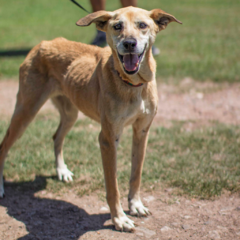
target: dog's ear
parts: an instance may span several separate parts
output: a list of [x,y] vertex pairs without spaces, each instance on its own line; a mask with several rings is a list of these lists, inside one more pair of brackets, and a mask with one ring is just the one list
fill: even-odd
[[105,31],[107,30],[107,22],[111,17],[112,19],[113,14],[112,12],[102,11],[99,11],[89,14],[83,18],[77,21],[76,25],[81,26],[88,26],[92,23],[95,23],[98,30]]
[[155,22],[158,27],[159,32],[160,31],[165,29],[167,25],[171,22],[176,22],[182,24],[182,22],[178,20],[173,16],[167,13],[160,9],[155,9],[151,11],[150,12],[150,16]]

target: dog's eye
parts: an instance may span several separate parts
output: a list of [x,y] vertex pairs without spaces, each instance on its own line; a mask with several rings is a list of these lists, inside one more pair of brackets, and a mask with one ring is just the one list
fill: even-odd
[[115,30],[121,30],[122,28],[122,24],[120,22],[118,25],[117,23],[114,27]]
[[143,22],[142,21],[139,25],[140,30],[141,29],[145,29],[147,26],[148,25]]

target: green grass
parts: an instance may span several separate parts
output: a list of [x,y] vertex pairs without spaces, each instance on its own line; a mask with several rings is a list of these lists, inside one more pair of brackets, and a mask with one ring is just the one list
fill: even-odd
[[[239,155],[240,143],[240,127],[222,125],[217,123],[212,127],[204,127],[190,132],[184,131],[184,122],[176,122],[171,128],[157,127],[156,126],[151,129],[144,168],[142,178],[143,189],[148,190],[150,186],[155,188],[164,187],[173,187],[178,193],[190,196],[208,199],[221,194],[224,190],[235,192],[240,190],[240,159]],[[88,120],[79,120],[66,137],[64,148],[65,159],[70,170],[74,172],[74,182],[69,184],[61,183],[54,177],[47,178],[47,190],[59,193],[67,191],[71,189],[80,195],[94,191],[98,189],[104,190],[104,183],[100,152],[98,141],[99,126]],[[6,179],[19,182],[24,182],[33,181],[36,176],[56,176],[54,163],[53,146],[51,137],[54,133],[58,123],[58,119],[54,116],[46,117],[39,116],[30,126],[24,135],[14,146],[11,150],[6,161],[4,175]],[[127,128],[124,132],[121,142],[118,149],[118,175],[119,185],[123,191],[128,189],[128,183],[130,174],[131,138],[131,129]],[[7,126],[6,122],[0,120],[0,140],[3,136]]]
[[[183,26],[173,22],[168,26],[166,30],[160,33],[156,41],[155,45],[161,49],[161,55],[156,57],[158,65],[157,77],[165,81],[172,80],[178,81],[187,76],[201,81],[210,80],[219,82],[226,81],[232,82],[240,80],[240,68],[239,53],[240,45],[239,36],[240,28],[238,23],[240,7],[240,1],[236,0],[204,0],[200,1],[188,0],[177,1],[171,0],[156,0],[148,1],[138,0],[139,7],[150,10],[154,8],[160,8],[172,14],[183,22]],[[95,33],[95,27],[79,28],[74,24],[78,19],[85,16],[85,12],[78,8],[68,0],[34,1],[29,0],[21,1],[7,0],[9,1],[0,0],[0,13],[1,17],[0,26],[0,31],[1,35],[0,40],[1,51],[11,49],[31,48],[43,40],[49,40],[61,36],[74,41],[81,41],[89,44]],[[0,79],[18,76],[18,68],[24,57],[4,58],[0,57]],[[114,10],[120,7],[120,1],[107,1],[107,10]],[[84,7],[91,11],[89,1],[80,1]]]

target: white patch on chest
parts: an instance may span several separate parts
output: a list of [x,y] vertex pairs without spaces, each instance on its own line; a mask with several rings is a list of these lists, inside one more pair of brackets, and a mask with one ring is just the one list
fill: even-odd
[[140,110],[141,108],[141,111],[145,114],[150,114],[150,110],[147,108],[146,107],[144,100],[142,100]]

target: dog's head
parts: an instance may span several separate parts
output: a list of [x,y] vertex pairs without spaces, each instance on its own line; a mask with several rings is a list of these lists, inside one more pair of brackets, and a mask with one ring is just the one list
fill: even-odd
[[147,52],[151,52],[151,48],[155,40],[156,34],[165,28],[171,22],[182,23],[171,15],[159,9],[155,9],[151,11],[147,11],[139,8],[131,7],[126,8],[122,8],[113,12],[102,11],[94,12],[79,20],[76,24],[79,26],[89,26],[92,22],[96,24],[97,29],[106,32],[108,45],[112,48],[114,54],[116,54],[120,63],[122,70],[128,75],[132,75],[137,74],[141,67],[141,62],[143,62]]

